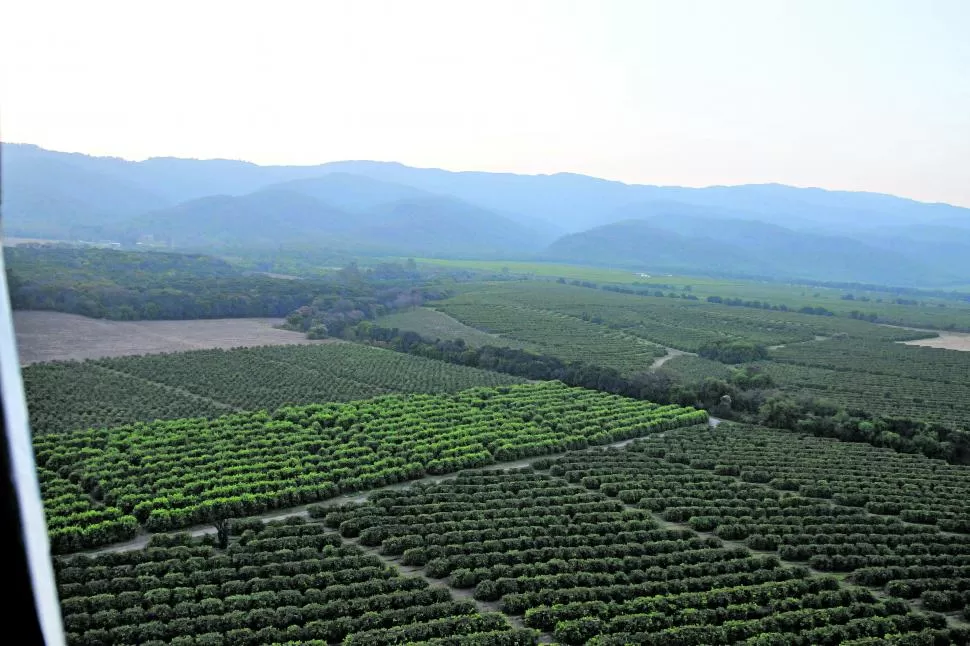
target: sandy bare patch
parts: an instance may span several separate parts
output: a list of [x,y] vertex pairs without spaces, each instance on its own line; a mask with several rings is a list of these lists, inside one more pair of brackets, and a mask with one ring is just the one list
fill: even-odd
[[173,321],[137,321],[131,322],[94,319],[72,314],[43,311],[15,311],[13,317],[21,364],[58,360],[96,358],[214,348],[228,348],[242,346],[324,343],[329,341],[310,341],[301,333],[274,328],[284,319],[266,318],[216,319]]
[[903,342],[904,344],[970,352],[970,333],[948,332],[938,332],[938,337]]
[[694,353],[687,352],[668,347],[666,347],[667,354],[654,360],[649,369],[653,371],[658,369],[673,358],[680,356],[698,356]]
[[30,244],[70,244],[70,241],[64,240],[37,238],[13,237],[4,236],[2,241],[4,246],[16,246]]

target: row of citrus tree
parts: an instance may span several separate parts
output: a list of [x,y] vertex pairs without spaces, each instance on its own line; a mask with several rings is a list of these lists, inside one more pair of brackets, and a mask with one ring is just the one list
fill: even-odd
[[405,576],[357,547],[342,543],[339,537],[318,524],[307,524],[298,518],[268,524],[250,522],[234,527],[243,534],[224,552],[188,539],[187,535],[173,539],[157,540],[146,550],[54,561],[69,646],[106,646],[114,644],[244,646],[289,642],[368,644],[386,643],[390,634],[401,643],[443,638],[488,646],[536,643],[536,632],[513,628],[505,617],[497,613],[480,613],[470,600],[455,600],[446,588],[430,586],[423,578]]
[[[919,456],[908,456],[863,445],[845,444],[778,431],[734,426],[727,430],[666,433],[661,443],[646,437],[622,451],[578,453],[542,463],[552,474],[662,515],[666,519],[733,541],[744,541],[752,549],[773,551],[787,561],[801,562],[818,570],[847,573],[852,581],[912,598],[924,596],[925,608],[955,610],[965,606],[963,591],[970,588],[970,535],[943,531],[931,522],[938,513],[959,514],[962,505],[956,499],[965,479],[959,468]],[[895,499],[915,514],[879,515],[870,510],[879,498]],[[917,515],[925,505],[926,517]]]
[[[386,396],[364,401],[282,408],[275,412],[236,413],[214,419],[183,419],[36,436],[34,446],[46,483],[50,527],[81,538],[56,543],[56,551],[69,551],[117,540],[111,532],[92,531],[89,527],[104,522],[116,523],[126,536],[132,528],[132,517],[149,531],[163,531],[320,501],[345,492],[357,491],[527,456],[549,454],[637,437],[707,421],[706,412],[677,406],[665,406],[551,382],[466,390],[457,394]],[[68,484],[74,493],[65,507],[55,499]],[[79,511],[76,506],[87,499],[87,507]]]
[[[917,633],[923,630],[945,630],[946,620],[940,615],[915,613],[901,600],[880,601],[867,591],[844,588],[835,577],[813,576],[807,568],[784,567],[776,556],[754,555],[744,548],[726,548],[718,538],[700,536],[689,529],[664,529],[649,511],[630,508],[602,492],[568,484],[566,478],[534,471],[514,472],[463,472],[454,480],[402,490],[375,491],[366,502],[333,508],[313,507],[310,512],[338,531],[407,564],[421,566],[428,577],[445,578],[452,587],[473,587],[476,600],[498,603],[508,613],[522,615],[526,626],[552,633],[560,644],[584,644],[598,638],[607,643],[738,643],[762,633],[779,633],[778,643],[812,643],[828,629],[835,636],[851,636],[857,628],[844,628],[866,620],[893,632]],[[578,465],[587,459],[593,468],[623,451],[607,450],[568,454]],[[651,469],[641,469],[637,476],[647,481],[655,476]]]

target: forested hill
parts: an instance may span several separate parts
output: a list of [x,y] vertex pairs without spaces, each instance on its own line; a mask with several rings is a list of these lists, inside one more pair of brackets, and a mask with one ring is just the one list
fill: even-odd
[[3,144],[6,213],[21,226],[61,211],[60,206],[71,205],[76,221],[95,216],[133,215],[209,195],[243,195],[277,184],[341,173],[364,179],[333,179],[325,190],[318,187],[316,197],[345,208],[354,204],[361,185],[370,184],[366,193],[386,197],[385,202],[426,193],[451,196],[534,227],[543,221],[569,233],[633,217],[641,218],[665,212],[677,215],[705,214],[720,218],[744,217],[795,228],[812,227],[874,230],[883,226],[930,225],[970,228],[970,209],[943,204],[930,204],[883,194],[800,188],[775,184],[694,188],[629,184],[570,173],[550,175],[521,175],[509,173],[454,172],[430,168],[415,168],[392,162],[342,161],[310,166],[261,166],[243,161],[154,158],[139,162],[51,151],[27,144]]
[[265,189],[241,196],[220,195],[201,198],[139,216],[127,221],[90,228],[88,238],[116,240],[131,247],[144,238],[171,248],[219,251],[229,248],[273,249],[312,245],[333,249],[347,249],[374,255],[412,255],[464,257],[496,257],[532,253],[541,248],[542,236],[536,232],[507,218],[450,197],[422,196],[404,198],[347,212],[315,197],[312,182],[299,182]]
[[58,246],[25,246],[4,249],[13,309],[53,310],[115,320],[259,317],[283,317],[300,307],[314,306],[322,310],[336,309],[354,321],[372,318],[401,306],[419,304],[429,292],[420,288],[422,283],[416,271],[404,265],[385,264],[374,270],[359,271],[354,264],[326,279],[299,280],[243,272],[223,260],[204,255],[151,252],[129,252],[105,249]]
[[691,216],[673,217],[658,216],[650,219],[630,219],[562,237],[545,250],[544,258],[557,261],[590,263],[619,267],[641,268],[678,273],[723,274],[781,278],[806,278],[823,281],[881,282],[896,285],[917,286],[928,279],[959,284],[965,276],[970,276],[970,255],[955,260],[949,253],[937,259],[930,254],[914,257],[895,248],[872,245],[846,236],[801,232],[753,220],[733,220]]
[[[693,188],[625,184],[576,174],[526,175],[413,168],[392,162],[345,161],[309,166],[264,166],[229,160],[154,159],[138,162],[48,151],[31,145],[4,144],[4,231],[9,236],[67,240],[112,240],[132,248],[139,242],[182,251],[223,253],[229,248],[266,251],[301,245],[359,255],[538,260],[553,258],[588,264],[621,265],[648,272],[718,273],[723,275],[944,287],[966,284],[970,271],[970,209],[943,204],[929,204],[887,195],[765,185]],[[620,237],[603,245],[606,234]]]

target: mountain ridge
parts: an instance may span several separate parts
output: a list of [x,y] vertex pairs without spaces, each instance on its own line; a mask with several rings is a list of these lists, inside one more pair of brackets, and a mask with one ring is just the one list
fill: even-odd
[[[935,271],[950,280],[959,281],[961,275],[928,266],[891,248],[872,246],[846,236],[806,234],[756,220],[727,220],[696,218],[681,218],[674,220],[656,218],[652,219],[629,219],[564,236],[548,247],[544,254],[550,261],[587,262],[645,270],[690,273],[709,273],[788,278],[811,277],[817,280],[883,281],[901,285],[915,284],[914,278]],[[970,271],[970,264],[964,262],[961,271]]]
[[[901,274],[911,282],[939,284],[970,280],[970,208],[862,191],[838,191],[773,183],[698,188],[633,184],[568,172],[535,175],[411,167],[401,163],[360,160],[298,166],[264,166],[241,160],[197,160],[158,156],[141,161],[49,151],[33,145],[3,144],[4,232],[21,237],[78,238],[80,233],[109,236],[122,232],[126,240],[158,231],[166,238],[162,220],[171,215],[169,240],[192,240],[191,249],[203,251],[224,246],[217,233],[242,245],[286,245],[292,240],[331,245],[357,253],[429,254],[437,256],[543,258],[578,242],[556,244],[561,238],[633,219],[650,221],[656,238],[658,228],[670,233],[702,218],[706,223],[670,239],[688,259],[693,257],[684,238],[703,239],[710,229],[743,228],[738,222],[755,221],[786,230],[774,239],[764,227],[752,231],[761,248],[736,239],[730,244],[746,251],[746,257],[720,253],[724,263],[734,262],[738,268],[761,267],[750,254],[766,259],[777,253],[764,245],[784,245],[801,258],[796,272],[806,278],[885,280]],[[793,268],[771,259],[763,269],[787,277]],[[207,213],[191,201],[220,194]],[[357,221],[355,235],[340,223],[343,219]],[[870,258],[870,268],[845,255]],[[699,271],[711,263],[696,263],[687,268]],[[944,227],[969,234],[946,235]],[[296,198],[294,193],[317,200],[318,204]],[[829,276],[837,266],[847,275]],[[240,226],[249,231],[245,236],[231,229]],[[405,207],[407,200],[418,200],[418,206]]]

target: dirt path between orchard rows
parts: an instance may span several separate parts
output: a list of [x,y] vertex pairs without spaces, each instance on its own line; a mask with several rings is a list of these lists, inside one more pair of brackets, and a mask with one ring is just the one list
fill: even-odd
[[651,371],[655,371],[669,361],[679,356],[697,356],[696,353],[688,352],[665,346],[660,346],[666,348],[667,354],[653,361],[649,368]]
[[[850,582],[843,577],[811,567],[805,563],[782,559],[776,550],[756,550],[749,547],[742,541],[724,539],[711,532],[694,530],[688,523],[667,521],[657,512],[650,512],[650,515],[660,528],[688,531],[702,538],[713,538],[726,548],[737,548],[753,555],[765,555],[777,557],[783,567],[794,568],[803,568],[813,576],[835,576],[843,587],[867,589],[875,599],[888,600],[889,596],[882,588],[865,586]],[[423,566],[409,566],[400,564],[400,556],[391,557],[382,553],[379,547],[362,546],[359,539],[340,538],[344,541],[351,543],[368,553],[376,556],[405,575],[421,577],[433,585],[446,587],[455,598],[472,600],[481,612],[501,612],[514,627],[525,628],[523,617],[502,612],[500,602],[484,602],[474,599],[474,588],[456,588],[449,585],[446,578],[442,579],[434,578],[427,575]],[[953,613],[940,613],[945,615],[949,627],[964,627],[968,625]],[[918,600],[906,600],[907,605],[914,611],[923,611],[922,607]],[[551,634],[542,632],[539,638],[539,643],[550,643],[555,640]],[[624,509],[632,511],[643,512],[644,510],[634,505],[621,503]],[[560,476],[550,476],[568,486],[579,486]],[[535,458],[531,458],[520,462],[530,463]],[[630,441],[610,446],[626,445]],[[495,469],[508,468],[495,465]],[[767,489],[774,490],[766,485],[761,485]],[[364,500],[365,495],[356,497]]]
[[[415,576],[425,579],[430,585],[446,588],[453,598],[472,601],[481,613],[499,613],[506,617],[515,628],[526,628],[522,618],[502,612],[499,602],[492,602],[480,601],[474,598],[474,588],[456,588],[449,585],[446,578],[442,579],[434,578],[425,573],[424,567],[418,566],[403,565],[398,556],[391,557],[382,553],[379,547],[373,547],[361,545],[359,538],[347,538],[340,536],[338,530],[327,528],[328,532],[338,535],[343,542],[352,544],[366,553],[374,555],[387,565],[391,566],[406,576]],[[539,643],[553,643],[553,638],[550,634],[540,632]]]
[[157,381],[112,368],[98,364],[94,364],[96,369],[129,379],[143,382],[169,391],[188,398],[206,402],[219,408],[224,409],[227,413],[236,412],[243,412],[244,409],[201,395],[192,392],[181,387],[173,386]]
[[[729,540],[721,538],[713,532],[699,531],[690,527],[689,523],[667,521],[661,514],[654,512],[649,513],[661,528],[687,530],[703,538],[714,538],[726,547],[743,549],[752,554],[775,556],[784,567],[800,567],[806,569],[812,576],[834,576],[839,579],[840,585],[851,588],[860,588],[868,590],[875,598],[883,600],[890,598],[889,594],[879,587],[865,586],[851,582],[836,573],[819,570],[810,566],[804,562],[792,561],[781,557],[777,550],[757,550],[750,548],[744,541]],[[966,628],[969,624],[960,617],[958,613],[936,613],[943,615],[946,619],[948,626],[952,628]],[[919,600],[908,599],[904,600],[913,611],[921,612],[925,611]],[[642,508],[621,502],[624,509],[642,512]],[[579,486],[562,477],[552,476],[566,485]],[[887,517],[899,520],[898,517],[875,514],[867,511],[865,515],[873,517]],[[711,418],[713,427],[719,425],[722,420]],[[759,485],[773,491],[781,491],[767,485]],[[835,506],[832,502],[825,499],[816,500]],[[948,532],[940,532],[944,534],[952,534]],[[914,524],[901,521],[907,524]]]
[[[499,612],[505,616],[514,627],[525,628],[522,617],[501,612],[499,603],[478,601],[474,597],[474,589],[455,588],[447,584],[447,579],[437,579],[426,574],[424,567],[403,565],[398,556],[391,557],[380,552],[380,548],[361,545],[359,540],[341,537],[342,541],[356,546],[366,553],[375,555],[383,562],[399,571],[402,575],[422,577],[432,585],[446,587],[454,598],[471,600],[481,612]],[[776,550],[754,550],[741,541],[722,539],[712,532],[696,531],[687,523],[668,521],[659,514],[651,511],[651,515],[661,528],[686,530],[704,538],[714,538],[726,547],[743,549],[749,553],[775,556],[784,567],[804,567],[812,576],[837,576],[841,586],[867,589],[876,599],[885,599],[889,596],[882,588],[865,586],[850,582],[832,573],[819,570],[802,563],[781,558]],[[417,480],[400,483],[366,491],[346,494],[317,503],[330,507],[338,507],[345,504],[364,502],[373,491],[406,489],[420,483],[436,483],[451,480],[457,477],[458,473],[436,476],[427,476]],[[544,456],[535,456],[518,460],[490,465],[485,470],[511,470],[525,468],[537,459],[558,457],[568,452],[563,452]],[[257,516],[265,521],[294,517],[308,517],[308,504],[297,507],[273,511]],[[126,551],[144,548],[148,543],[152,535],[145,533],[134,540],[85,554]],[[945,617],[948,625],[953,628],[964,628],[968,624],[954,613],[940,613]],[[196,537],[214,533],[215,529],[209,525],[184,530]],[[623,448],[641,437],[604,445],[596,448]],[[905,600],[913,611],[925,611],[918,600]],[[540,632],[539,643],[550,643],[554,641],[552,634]],[[711,416],[710,425],[715,428],[723,421]],[[624,509],[644,511],[636,506],[623,503]],[[578,486],[561,477],[556,479],[572,486]],[[661,437],[666,433],[659,433],[648,437]],[[336,529],[327,530],[339,535]],[[765,484],[766,489],[775,490]],[[866,512],[871,516],[882,516]]]
[[[664,528],[685,529],[705,538],[715,538],[728,547],[742,548],[753,554],[776,556],[783,566],[790,567],[803,567],[815,576],[834,576],[839,579],[840,585],[852,588],[862,588],[868,590],[875,598],[883,600],[891,597],[882,587],[866,586],[849,581],[837,573],[819,570],[810,566],[805,562],[792,561],[781,557],[777,550],[756,550],[747,546],[745,542],[725,539],[718,537],[715,533],[699,531],[690,527],[689,523],[672,522],[665,519],[658,513],[651,512],[652,517]],[[962,619],[959,612],[952,613],[936,613],[943,615],[946,619],[948,626],[952,628],[966,628],[970,623]],[[912,610],[919,612],[925,611],[919,599],[903,599]],[[896,516],[876,514],[863,510],[866,517],[892,518],[908,525],[920,525],[902,520]],[[812,498],[834,507],[835,503],[828,499]],[[623,503],[624,508],[643,510],[635,506]],[[761,483],[761,487],[774,491],[782,491]],[[956,534],[939,530],[942,535],[956,536]],[[717,420],[712,426],[716,426],[723,420]],[[564,482],[568,482],[564,479],[560,478]]]

